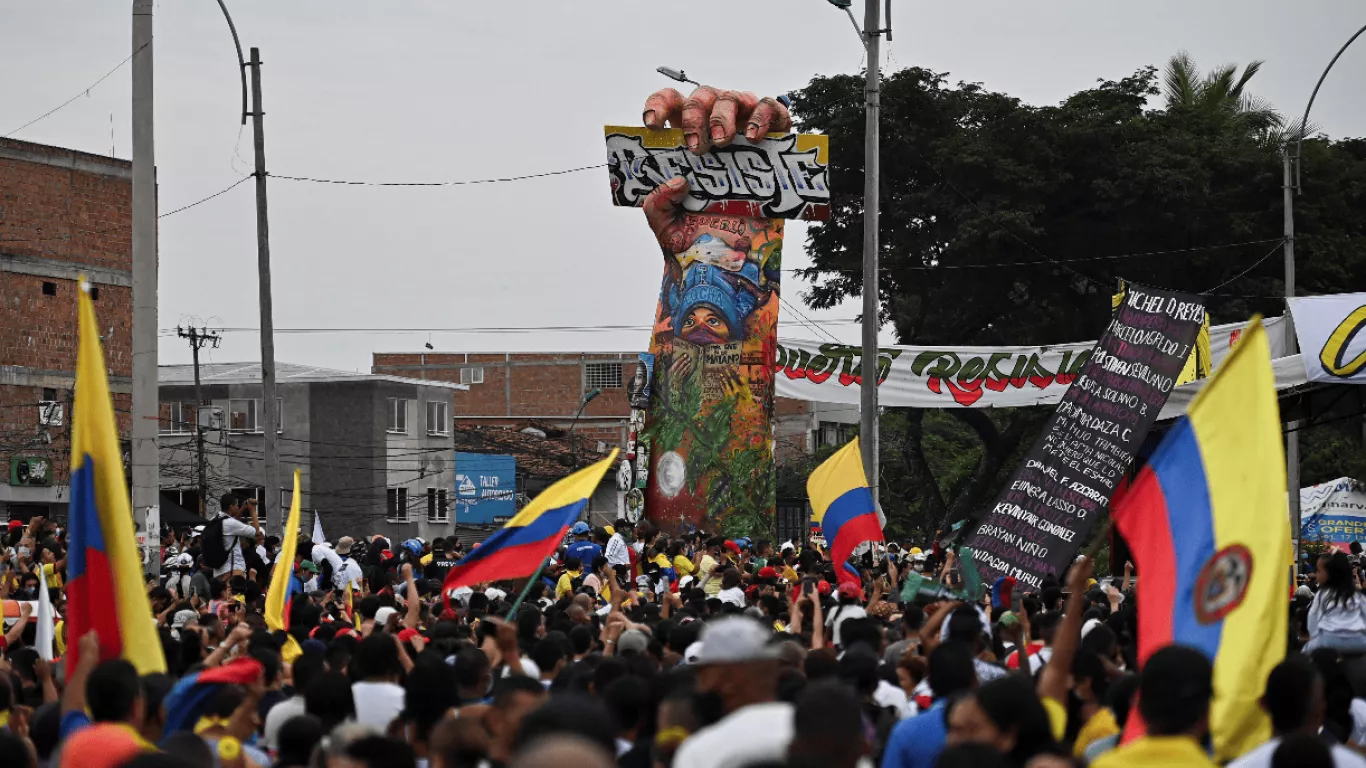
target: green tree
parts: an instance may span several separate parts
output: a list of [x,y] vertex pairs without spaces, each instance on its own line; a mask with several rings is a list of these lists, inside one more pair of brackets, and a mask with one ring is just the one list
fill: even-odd
[[[902,343],[945,345],[1044,344],[1097,338],[1109,320],[1111,295],[1119,279],[1205,294],[1214,322],[1244,320],[1254,313],[1283,313],[1280,246],[1281,157],[1266,133],[1276,126],[1246,90],[1256,67],[1201,76],[1190,65],[1185,72],[1189,92],[1235,96],[1240,111],[1156,108],[1149,105],[1161,92],[1155,67],[1078,92],[1058,105],[1034,106],[974,83],[950,84],[945,75],[916,67],[883,78],[880,312]],[[891,523],[930,530],[977,512],[989,504],[1048,414],[1048,409],[954,410],[886,414],[881,476]],[[813,283],[803,298],[812,308],[827,308],[861,293],[863,77],[837,75],[816,78],[793,98],[801,129],[829,134],[833,165],[831,220],[809,230],[807,244],[814,265],[801,274]],[[1339,292],[1366,284],[1366,235],[1359,212],[1366,203],[1366,170],[1362,142],[1306,141],[1303,193],[1297,201],[1300,292]]]

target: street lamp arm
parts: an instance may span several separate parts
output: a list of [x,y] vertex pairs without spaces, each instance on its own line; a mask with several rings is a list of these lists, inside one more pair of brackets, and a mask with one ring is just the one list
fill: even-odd
[[241,115],[241,124],[245,126],[248,113],[246,70],[246,65],[243,55],[239,37],[234,24],[223,0],[217,0],[230,29],[239,62],[239,73],[241,81],[241,100],[242,104]]
[[1304,134],[1307,129],[1309,114],[1318,92],[1330,71],[1348,47],[1366,32],[1366,26],[1363,26],[1340,48],[1324,70],[1314,88],[1305,110],[1300,124],[1295,157],[1296,161],[1300,159]]

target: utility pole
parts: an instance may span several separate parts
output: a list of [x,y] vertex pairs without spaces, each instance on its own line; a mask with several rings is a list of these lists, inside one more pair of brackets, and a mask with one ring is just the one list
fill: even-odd
[[865,188],[864,193],[862,346],[860,404],[860,443],[865,473],[875,504],[879,497],[879,455],[877,369],[880,308],[879,279],[879,157],[880,69],[880,39],[882,35],[879,0],[865,0],[864,32],[867,64],[866,71]]
[[131,500],[135,524],[147,541],[143,553],[147,573],[160,574],[160,558],[148,555],[159,543],[159,422],[157,327],[158,317],[158,260],[154,128],[153,38],[153,0],[133,0],[132,7],[132,279],[133,310],[132,369],[133,380],[130,472]]
[[199,514],[205,517],[207,508],[207,488],[204,432],[206,428],[202,415],[205,402],[202,393],[199,352],[203,347],[211,343],[214,348],[218,348],[220,337],[217,333],[191,327],[185,328],[177,327],[177,336],[189,340],[192,350],[194,370],[195,402],[195,425],[197,456],[197,484],[199,499]]
[[[1288,300],[1295,296],[1294,222],[1293,203],[1295,191],[1289,143],[1283,148],[1284,288],[1287,301],[1285,315],[1287,353],[1293,356],[1298,350],[1297,339],[1294,328],[1294,322]],[[1295,573],[1298,573],[1300,552],[1302,547],[1300,540],[1301,530],[1299,434],[1300,421],[1295,420],[1288,423],[1285,438],[1285,449],[1288,497],[1288,513],[1290,517],[1291,538],[1295,545]]]
[[277,430],[278,418],[273,331],[273,310],[270,265],[269,232],[267,205],[267,177],[265,158],[259,48],[251,47],[250,55],[251,80],[256,189],[261,360],[264,422],[265,497],[262,501],[265,520],[275,519],[277,528],[283,532],[284,523],[280,501]]

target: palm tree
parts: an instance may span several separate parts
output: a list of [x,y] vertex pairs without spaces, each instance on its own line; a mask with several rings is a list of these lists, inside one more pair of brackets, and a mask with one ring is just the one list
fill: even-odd
[[1270,146],[1280,147],[1298,137],[1301,132],[1297,122],[1289,121],[1267,101],[1251,94],[1247,89],[1248,83],[1258,72],[1264,61],[1253,61],[1244,66],[1240,75],[1235,64],[1226,64],[1202,74],[1189,54],[1183,51],[1170,58],[1164,74],[1164,93],[1168,112],[1198,116],[1223,129]]

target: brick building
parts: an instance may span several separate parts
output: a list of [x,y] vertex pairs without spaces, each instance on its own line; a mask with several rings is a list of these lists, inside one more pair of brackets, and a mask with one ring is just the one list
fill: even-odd
[[[583,445],[625,445],[630,408],[626,388],[636,367],[637,353],[428,353],[374,353],[372,371],[376,373],[468,384],[468,391],[455,393],[455,420],[458,427],[495,426],[518,427],[535,422],[566,430],[571,426],[584,394],[596,388],[603,392],[586,406],[573,431]],[[858,407],[780,398],[775,402],[775,450],[779,461],[797,453],[810,453],[819,445],[834,445],[851,439],[858,417]]]
[[10,139],[0,139],[0,473],[0,513],[11,519],[25,519],[36,514],[64,518],[67,502],[70,415],[77,350],[77,279],[82,273],[91,282],[120,433],[127,439],[131,406],[132,254],[131,243],[131,162]]

